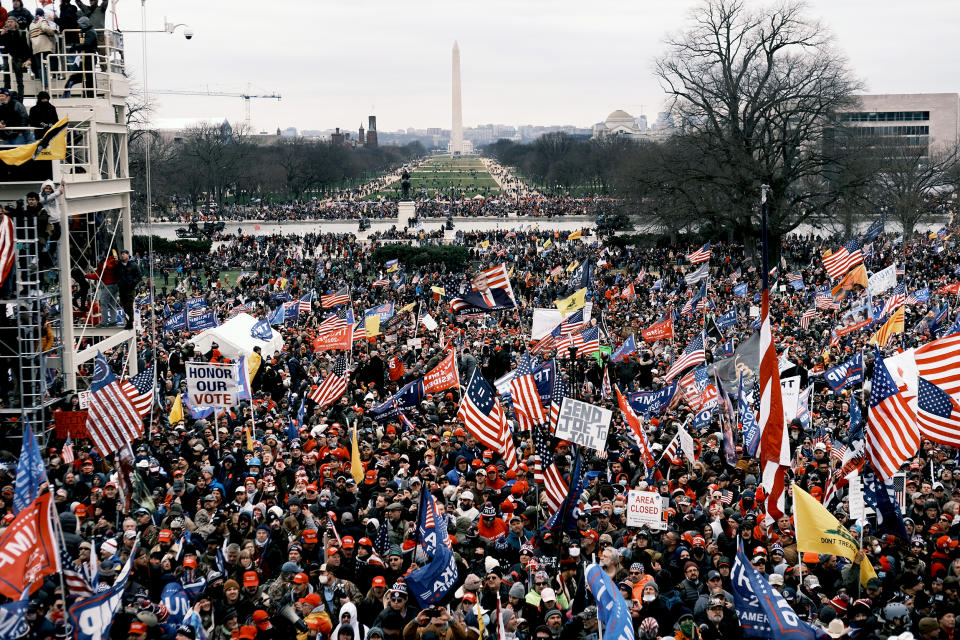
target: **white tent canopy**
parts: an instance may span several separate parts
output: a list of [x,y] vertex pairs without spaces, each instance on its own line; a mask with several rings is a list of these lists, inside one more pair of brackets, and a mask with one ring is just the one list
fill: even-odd
[[253,352],[253,347],[260,347],[263,356],[267,357],[283,347],[283,340],[280,333],[273,328],[271,340],[262,340],[252,337],[251,329],[258,320],[249,314],[240,313],[219,326],[208,329],[197,335],[192,341],[199,352],[204,353],[209,351],[213,342],[216,342],[222,355],[231,359],[236,359]]

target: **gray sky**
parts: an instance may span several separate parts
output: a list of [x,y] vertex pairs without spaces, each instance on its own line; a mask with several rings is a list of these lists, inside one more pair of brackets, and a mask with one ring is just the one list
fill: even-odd
[[[178,29],[176,35],[148,34],[150,89],[203,89],[282,94],[282,101],[253,100],[252,123],[256,130],[292,126],[302,129],[355,128],[375,112],[380,131],[410,127],[450,127],[450,56],[453,40],[459,40],[462,60],[463,124],[572,124],[587,127],[617,108],[654,118],[663,102],[663,93],[652,73],[652,60],[663,51],[663,37],[682,28],[696,0],[482,0],[302,0],[273,3],[256,0],[147,0],[147,29],[161,29],[165,15],[172,23],[189,23],[196,35],[188,42]],[[908,6],[893,0],[809,0],[810,15],[822,20],[834,33],[837,45],[871,93],[957,92],[960,88],[955,64],[960,57],[960,3],[955,0],[916,0]],[[243,120],[242,99],[183,96],[156,96],[156,123],[166,126],[203,119]],[[118,0],[117,15],[121,29],[141,29],[140,1]],[[136,82],[142,81],[141,34],[127,36],[127,64]]]

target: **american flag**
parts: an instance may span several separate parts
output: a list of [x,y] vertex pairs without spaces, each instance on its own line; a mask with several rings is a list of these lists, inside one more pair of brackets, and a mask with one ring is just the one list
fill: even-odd
[[345,307],[326,318],[317,328],[317,335],[321,335],[341,330],[347,327],[347,308]]
[[880,317],[884,317],[905,305],[906,299],[906,284],[902,282],[893,289],[893,290],[890,296],[886,301],[881,312]]
[[14,224],[11,218],[4,214],[0,214],[0,285],[4,282],[11,271],[16,258],[16,238]]
[[709,277],[709,264],[705,263],[702,266],[684,276],[685,284],[691,285],[695,284]]
[[382,278],[375,280],[372,285],[374,287],[385,287],[390,285],[390,280]]
[[690,342],[684,352],[673,363],[665,378],[667,382],[671,381],[688,367],[705,362],[704,337],[702,331]]
[[336,401],[343,395],[347,388],[349,376],[346,371],[346,359],[343,353],[337,358],[332,371],[321,383],[317,388],[307,396],[322,407],[326,407]]
[[680,455],[681,450],[680,445],[679,431],[670,442],[664,451],[663,456],[670,464],[677,464],[681,462]]
[[512,436],[507,426],[503,409],[494,392],[480,374],[479,370],[475,370],[467,386],[456,417],[464,421],[465,428],[487,448],[500,454],[504,460],[508,469],[517,469],[517,458]]
[[364,321],[360,321],[354,325],[353,332],[353,342],[361,341],[367,338],[366,334],[365,323]]
[[[474,289],[482,293],[485,291],[484,286],[488,289],[504,289],[515,304],[516,302],[515,296],[510,281],[509,274],[504,263],[502,263],[496,266],[486,269],[480,272],[474,280]],[[493,305],[493,300],[489,298],[488,302]]]
[[848,242],[844,247],[828,256],[823,256],[823,263],[831,279],[837,279],[843,276],[851,269],[863,263],[863,259],[860,242],[855,238]]
[[592,327],[571,335],[562,337],[556,341],[556,348],[560,357],[567,357],[569,347],[577,347],[577,357],[590,355],[600,351],[599,336],[599,327]]
[[811,308],[804,311],[800,319],[800,327],[805,330],[808,329],[810,322],[816,315],[816,310]]
[[921,376],[918,382],[918,401],[917,422],[921,434],[926,437],[938,443],[953,447],[960,447],[960,404],[941,388],[929,382]]
[[696,264],[708,261],[711,256],[711,252],[710,243],[708,242],[699,249],[691,253],[686,255],[686,257],[691,263]]
[[620,296],[625,299],[629,299],[635,297],[635,289],[634,284],[635,283],[631,282],[622,290]]
[[909,407],[907,399],[900,392],[883,361],[882,355],[877,349],[874,364],[866,438],[866,450],[867,458],[884,482],[894,475],[904,461],[916,454],[920,443],[920,435],[917,425],[917,418]]
[[76,563],[66,550],[61,545],[60,552],[60,562],[65,584],[69,591],[69,595],[77,600],[88,598],[94,595],[93,588],[85,576],[78,569]]
[[550,412],[550,423],[551,433],[555,432],[556,427],[563,399],[568,393],[568,386],[565,377],[562,372],[557,371],[551,395]]
[[107,360],[99,353],[95,360],[94,374],[91,383],[91,394],[87,420],[87,427],[91,438],[102,456],[109,455],[142,435],[142,419],[134,405],[123,391],[115,375],[110,371]]
[[189,319],[195,319],[200,317],[207,313],[207,307],[201,307],[194,309],[189,309],[187,314]]
[[525,353],[520,358],[515,376],[510,383],[510,389],[514,408],[518,423],[521,430],[530,430],[536,425],[546,423],[548,416],[542,405],[533,374],[534,366],[529,355]]
[[841,465],[847,449],[846,445],[837,442],[831,441],[828,445],[830,459]]
[[817,293],[815,297],[815,308],[823,310],[839,310],[840,306],[839,302],[835,301],[829,291],[823,291]]
[[582,308],[570,314],[565,318],[561,322],[556,329],[559,330],[559,335],[569,335],[582,330],[585,324],[584,317],[584,309]]
[[552,438],[538,426],[533,430],[534,450],[534,481],[545,486],[546,499],[552,513],[559,509],[568,490],[568,487],[557,467],[552,445]]
[[299,313],[310,313],[312,309],[312,293],[308,292],[300,297],[299,302]]
[[794,271],[786,273],[786,278],[789,283],[798,282],[802,282],[802,275],[798,272]]
[[72,464],[75,460],[75,456],[74,451],[73,442],[69,434],[62,448],[62,457],[65,464]]
[[321,305],[323,309],[327,309],[336,307],[340,305],[347,304],[350,300],[348,288],[344,287],[334,293],[327,295],[321,295]]
[[385,556],[389,551],[390,546],[389,539],[389,531],[387,519],[385,517],[382,523],[381,523],[376,537],[374,541],[374,547],[380,556]]
[[772,334],[770,312],[770,297],[766,208],[764,204],[762,219],[762,273],[760,331],[760,363],[758,380],[759,396],[758,424],[761,431],[759,451],[762,475],[762,485],[767,495],[767,516],[777,520],[783,513],[785,470],[790,464],[789,445],[783,411],[777,352]]
[[133,404],[140,416],[143,417],[149,413],[154,397],[154,365],[151,365],[131,379],[121,382],[120,385],[123,391]]
[[918,348],[915,353],[915,360],[917,365],[919,376],[936,386],[952,397],[960,396],[960,335],[952,335],[928,343]]

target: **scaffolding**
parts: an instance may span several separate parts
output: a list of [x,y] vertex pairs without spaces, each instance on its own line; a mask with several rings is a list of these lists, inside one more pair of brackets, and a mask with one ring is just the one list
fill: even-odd
[[[98,353],[111,353],[115,362],[122,357],[126,376],[137,374],[136,324],[131,331],[121,325],[105,326],[99,310],[100,299],[107,294],[96,275],[97,265],[109,255],[133,248],[126,122],[130,85],[124,73],[122,36],[109,30],[99,32],[101,46],[98,54],[69,54],[62,35],[56,52],[44,58],[40,75],[23,77],[23,100],[27,109],[45,87],[61,117],[67,117],[66,156],[63,160],[31,161],[21,166],[0,165],[0,200],[14,221],[17,252],[15,269],[0,289],[0,436],[4,441],[0,448],[17,452],[25,423],[34,428],[41,443],[48,444],[53,426],[53,408],[73,394],[88,389],[93,359]],[[49,179],[62,187],[51,223],[54,233],[49,234],[26,209],[26,193],[41,192],[42,183]],[[0,68],[9,70],[13,61],[2,53]],[[17,145],[0,143],[0,149]]]

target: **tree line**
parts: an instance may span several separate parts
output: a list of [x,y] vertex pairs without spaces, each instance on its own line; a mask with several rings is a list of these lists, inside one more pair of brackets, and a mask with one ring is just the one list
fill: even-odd
[[426,154],[419,141],[402,146],[357,147],[299,138],[264,144],[240,127],[233,129],[210,123],[200,123],[184,130],[174,139],[168,139],[154,132],[130,138],[130,168],[135,196],[134,215],[142,219],[145,205],[144,188],[146,135],[150,135],[152,195],[156,214],[175,204],[196,208],[212,201],[221,207],[228,202],[243,205],[259,200],[266,202],[286,202],[324,197],[336,191],[355,188]]

